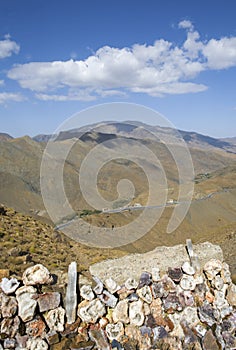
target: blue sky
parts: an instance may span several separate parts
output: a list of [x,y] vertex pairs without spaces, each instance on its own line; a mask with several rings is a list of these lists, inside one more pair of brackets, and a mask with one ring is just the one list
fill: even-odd
[[[97,104],[113,102],[124,102],[137,103],[154,109],[166,117],[179,129],[190,130],[216,137],[225,137],[236,136],[236,0],[163,1],[157,0],[134,1],[128,0],[113,1],[109,0],[92,1],[70,0],[0,0],[0,110],[1,132],[6,132],[16,137],[27,134],[31,136],[41,133],[51,133],[64,121],[72,115],[84,109]],[[86,120],[81,120],[81,125],[85,124]],[[125,116],[124,120],[130,119]]]

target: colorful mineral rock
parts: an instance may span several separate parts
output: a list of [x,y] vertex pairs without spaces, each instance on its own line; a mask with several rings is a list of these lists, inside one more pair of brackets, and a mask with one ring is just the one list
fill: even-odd
[[53,282],[53,279],[47,268],[41,264],[37,264],[25,270],[25,271],[23,274],[23,281],[24,285],[29,286],[39,285],[50,284]]

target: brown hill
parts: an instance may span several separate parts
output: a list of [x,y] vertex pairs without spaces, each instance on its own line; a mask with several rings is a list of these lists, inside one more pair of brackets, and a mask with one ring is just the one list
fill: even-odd
[[[191,238],[194,244],[206,241],[218,244],[222,247],[226,261],[230,264],[231,269],[234,274],[236,273],[235,253],[236,249],[236,187],[227,191],[217,192],[210,198],[206,197],[193,200],[188,213],[179,227],[171,234],[166,233],[167,226],[173,211],[173,207],[166,208],[161,217],[152,229],[146,235],[134,242],[119,249],[130,252],[145,252],[151,250],[157,246],[170,246],[178,244],[183,244],[187,238]],[[90,223],[90,229],[93,233],[93,225],[97,226],[110,228],[125,225],[134,220],[140,214],[136,211],[131,211],[107,215],[103,214],[91,215],[84,219]],[[132,239],[132,231],[128,234]],[[143,223],[145,227],[145,220]]]
[[[150,232],[137,241],[115,251],[118,255],[136,251],[140,252],[152,249],[156,246],[184,243],[186,238],[191,238],[196,243],[208,240],[221,245],[224,250],[227,261],[231,264],[231,268],[235,270],[234,264],[236,217],[236,155],[224,148],[222,144],[208,146],[196,147],[196,141],[193,147],[189,147],[192,156],[195,172],[195,186],[194,199],[186,218],[174,233],[170,235],[166,235],[166,227],[173,209],[170,207],[165,209],[160,219]],[[41,196],[40,187],[40,169],[42,156],[46,145],[44,142],[37,142],[28,137],[24,137],[1,142],[0,153],[0,199],[3,204],[10,206],[20,212],[42,215],[47,217]],[[138,161],[141,156],[134,143],[134,132],[141,134],[142,129],[132,128],[127,131],[123,125],[119,125],[119,133],[133,133],[133,138],[126,137],[121,139],[121,135],[114,133],[110,134],[92,131],[84,133],[81,139],[69,138],[69,134],[75,136],[74,132],[61,135],[55,143],[59,153],[67,146],[72,146],[64,166],[64,181],[65,191],[72,207],[77,214],[86,209],[92,209],[84,199],[78,185],[78,175],[82,161],[93,147],[106,141],[108,150],[112,148],[116,140],[122,140],[122,147],[131,153],[136,155]],[[133,161],[122,159],[114,159],[103,166],[100,170],[97,181],[98,189],[105,199],[115,201],[116,207],[124,203],[117,202],[117,183],[123,179],[128,179],[133,183],[135,190],[135,198],[127,198],[127,202],[146,204],[148,193],[148,180],[142,169]],[[168,198],[177,199],[179,182],[178,173],[173,157],[163,143],[155,139],[145,138],[138,141],[156,154],[165,171],[168,183]],[[138,213],[131,211],[104,216],[103,214],[89,215],[85,217],[92,225],[110,227],[121,226],[133,220]],[[84,254],[91,254],[95,260],[111,253],[107,250],[102,250],[90,248],[78,248]],[[38,255],[35,259],[46,254],[48,258],[46,247],[54,236],[52,228],[50,228],[50,239],[45,241],[45,245],[40,245],[39,240],[34,241]],[[146,159],[146,165],[148,173],[155,172],[158,178],[161,170]],[[69,244],[54,250],[50,245],[49,253],[51,252],[55,264],[55,257],[60,250],[68,251]],[[172,140],[168,130],[163,130],[169,142]],[[5,234],[6,254],[10,237]],[[65,238],[72,247],[78,243]],[[15,243],[20,244],[22,237],[18,239],[14,238]],[[34,230],[29,229],[30,235],[34,234]],[[21,219],[28,222],[32,219]],[[6,227],[10,230],[11,224]],[[26,246],[25,251],[30,249]]]
[[39,209],[43,209],[42,199],[40,193],[39,172],[43,151],[43,147],[40,143],[35,142],[28,136],[20,138],[14,139],[1,142],[0,153],[0,162],[1,166],[0,171],[0,194],[1,202],[13,207],[22,212],[29,212],[33,209],[37,210]]
[[5,141],[13,139],[13,137],[6,133],[0,133],[0,142],[3,141]]
[[[1,142],[0,155],[0,197],[2,202],[15,208],[20,211],[29,213],[33,212],[42,212],[44,209],[40,192],[40,168],[42,156],[45,147],[45,143],[34,142],[30,137],[20,138]],[[72,205],[76,210],[90,208],[84,201],[78,187],[78,170],[85,156],[96,144],[110,140],[110,146],[112,149],[112,141],[120,136],[97,133],[86,133],[82,140],[78,140],[73,146],[65,164],[64,175],[66,192]],[[106,165],[99,174],[100,188],[102,194],[108,198],[114,198],[116,195],[116,186],[119,180],[126,176],[136,183],[137,197],[144,197],[147,190],[145,176],[139,167],[131,162],[127,167],[126,162],[118,164],[115,160]],[[229,166],[236,163],[236,159],[235,155],[222,150],[215,151],[211,150],[205,151],[200,149],[190,148],[196,175],[200,173],[212,172]],[[156,154],[164,169],[169,183],[169,188],[175,188],[178,184],[178,174],[174,160],[167,149],[162,143],[150,139],[139,141],[149,148]],[[139,156],[138,152],[133,145],[129,142],[129,138],[122,138],[123,148],[128,148],[131,153],[137,153],[137,161]],[[74,140],[70,139],[60,141],[56,141],[58,148],[62,148]],[[153,172],[153,164],[147,164],[148,172]]]
[[[187,238],[191,238],[194,243],[209,241],[220,245],[223,250],[225,260],[230,266],[231,271],[235,277],[236,271],[235,257],[236,239],[236,224],[234,215],[236,206],[236,193],[228,193],[233,198],[231,211],[227,203],[229,199],[225,200],[219,195],[222,201],[222,208],[221,213],[217,212],[218,204],[210,200],[193,202],[186,218],[179,228],[172,234],[167,235],[165,230],[171,213],[171,208],[167,209],[161,219],[152,230],[143,237],[132,244],[115,249],[111,249],[93,248],[79,243],[69,238],[61,231],[55,231],[53,227],[31,216],[19,213],[14,210],[7,207],[0,207],[0,237],[1,251],[0,260],[1,268],[9,269],[13,274],[20,275],[29,266],[35,263],[41,263],[48,267],[51,271],[59,270],[63,272],[67,270],[68,264],[72,261],[77,261],[79,272],[86,273],[90,265],[96,262],[111,258],[123,256],[130,253],[139,252],[145,252],[151,250],[157,246],[171,246],[177,244],[184,243]],[[88,216],[84,219],[97,226],[105,224],[107,228],[118,224],[122,225],[134,219],[135,213],[129,212],[107,215],[101,214]]]
[[230,138],[226,138],[220,139],[223,141],[227,142],[231,144],[236,145],[236,137],[228,137]]

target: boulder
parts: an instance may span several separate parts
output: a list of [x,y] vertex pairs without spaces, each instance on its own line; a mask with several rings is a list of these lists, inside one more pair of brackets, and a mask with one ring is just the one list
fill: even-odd
[[51,284],[53,280],[51,275],[46,267],[45,267],[41,264],[37,264],[33,266],[26,269],[24,273],[23,274],[23,281],[24,285],[29,286],[38,285]]
[[24,323],[25,322],[32,320],[34,316],[36,307],[37,305],[37,301],[35,300],[35,296],[37,292],[37,291],[34,287],[30,286],[24,286],[16,290],[16,298],[18,302],[18,314]]
[[18,316],[14,317],[16,318],[4,318],[1,323],[0,334],[1,332],[1,337],[5,337],[7,336],[11,338],[15,337],[17,333],[19,330],[20,324],[21,324],[20,320]]
[[91,301],[84,300],[86,301],[82,301],[78,306],[78,315],[84,322],[91,323],[96,323],[96,321],[106,313],[106,310],[104,305],[99,299],[95,299]]
[[43,339],[39,338],[29,338],[27,342],[27,346],[25,350],[34,350],[38,349],[43,350],[47,350],[48,348],[48,344]]
[[90,329],[89,333],[90,339],[96,343],[96,347],[97,349],[110,350],[110,347],[104,331],[102,329],[98,329],[95,327],[91,329]]
[[32,266],[25,270],[22,277],[24,285],[29,286],[34,286],[38,284],[51,284],[53,280],[51,275],[47,268],[41,264],[37,264],[37,265]]
[[234,284],[230,284],[229,288],[228,286],[227,295],[227,300],[229,303],[230,304],[235,307],[236,307],[236,285]]
[[65,315],[65,311],[62,307],[58,307],[57,309],[51,310],[44,316],[45,318],[45,320],[51,332],[52,331],[64,332]]
[[0,300],[1,310],[2,316],[3,318],[12,317],[16,314],[18,306],[17,303],[16,298],[12,296],[11,297],[6,295],[2,293],[1,295],[0,293]]
[[31,321],[30,321],[25,324],[26,330],[26,334],[30,336],[37,337],[39,337],[44,338],[45,334],[46,326],[44,322],[40,316],[36,316],[36,318]]
[[124,334],[124,327],[122,322],[118,322],[115,324],[108,324],[106,327],[106,332],[107,336],[111,342],[113,339],[120,340],[121,338]]
[[60,293],[56,292],[47,292],[49,293],[38,294],[37,296],[37,300],[39,307],[39,311],[42,312],[48,311],[57,308],[60,304],[61,297]]
[[9,279],[5,277],[2,279],[2,283],[1,281],[0,286],[3,292],[8,295],[14,293],[19,286],[21,284],[16,280],[18,279],[14,278]]
[[135,301],[131,303],[130,304],[129,309],[129,313],[130,323],[136,326],[142,326],[144,321],[143,304],[141,300],[137,300],[139,301]]
[[80,296],[84,299],[90,301],[94,299],[95,297],[91,286],[89,285],[84,285],[80,287]]
[[120,300],[117,304],[113,311],[112,317],[114,322],[114,323],[121,322],[125,323],[129,323],[128,310],[128,301],[126,300]]

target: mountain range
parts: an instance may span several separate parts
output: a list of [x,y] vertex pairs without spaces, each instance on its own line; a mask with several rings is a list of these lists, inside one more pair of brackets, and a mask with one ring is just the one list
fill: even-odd
[[[146,125],[145,123],[127,121],[123,123],[112,122],[95,124],[80,128],[61,132],[57,135],[39,135],[32,138],[28,136],[13,138],[6,134],[0,134],[0,202],[22,213],[32,215],[36,218],[49,224],[53,224],[45,209],[40,188],[40,168],[43,154],[48,141],[53,136],[56,147],[63,149],[69,145],[73,145],[64,164],[64,188],[68,199],[76,214],[89,210],[91,215],[85,216],[84,220],[88,221],[91,225],[107,227],[121,226],[133,220],[137,213],[127,212],[106,215],[93,213],[93,208],[85,200],[78,185],[78,176],[83,159],[94,147],[106,141],[112,149],[115,140],[119,140],[125,149],[129,149],[132,154],[138,151],[130,140],[136,140],[156,154],[166,174],[168,186],[168,199],[178,199],[179,175],[175,162],[166,145],[185,140],[191,155],[195,172],[193,200],[188,213],[179,228],[170,235],[166,235],[166,227],[173,208],[166,208],[157,224],[141,239],[120,249],[129,252],[142,252],[152,249],[158,245],[172,245],[184,242],[186,238],[191,238],[196,243],[207,240],[221,245],[234,273],[236,269],[234,253],[236,238],[236,138],[228,139],[217,139],[193,132],[180,131],[164,127]],[[127,204],[139,203],[145,206],[148,195],[148,182],[144,172],[134,161],[118,159],[110,161],[101,168],[97,178],[98,190],[106,200],[116,201],[117,195],[117,185],[120,180],[125,178],[133,183],[135,190],[135,196],[127,199]],[[147,160],[146,168],[148,172],[159,171],[151,162]],[[122,205],[117,201],[116,206]]]
[[145,140],[143,139],[155,140],[164,138],[164,140],[170,140],[174,138],[180,139],[181,138],[191,147],[203,149],[209,148],[223,150],[229,152],[236,153],[236,138],[225,138],[219,139],[189,131],[178,130],[168,127],[163,127],[147,125],[147,124],[135,121],[127,121],[123,122],[106,122],[93,124],[78,128],[61,132],[57,135],[51,135],[41,134],[32,138],[38,142],[47,142],[54,136],[58,140],[64,140],[73,138],[73,137],[81,139],[83,135],[91,131],[96,133],[107,134],[113,134],[119,136]]

